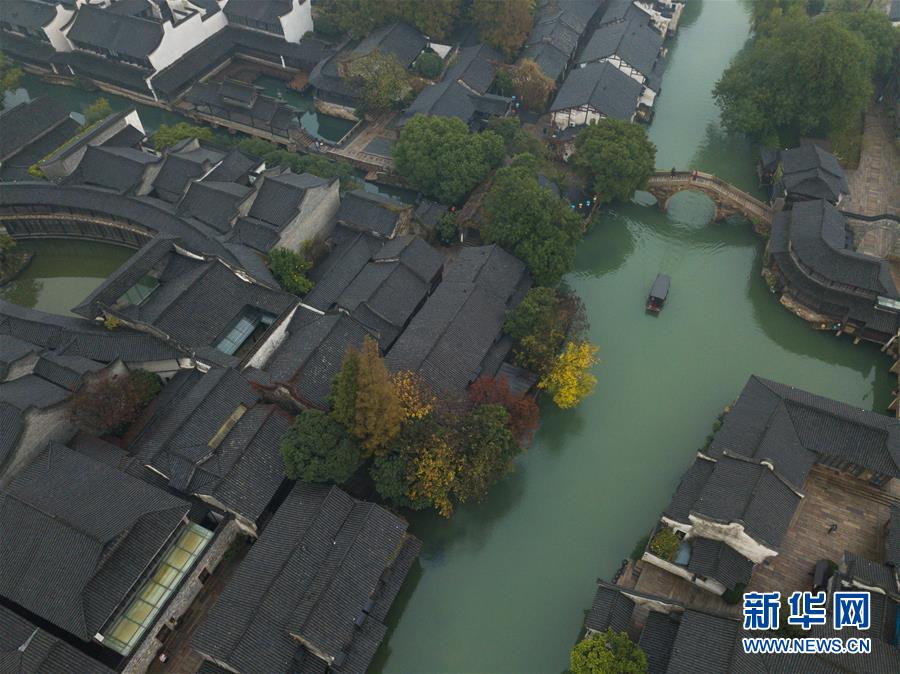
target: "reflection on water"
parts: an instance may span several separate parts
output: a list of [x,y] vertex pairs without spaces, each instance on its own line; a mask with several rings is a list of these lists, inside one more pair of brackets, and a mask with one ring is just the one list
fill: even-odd
[[319,113],[314,107],[313,98],[310,93],[301,93],[287,87],[284,81],[274,77],[264,76],[255,80],[254,85],[258,86],[268,95],[281,99],[301,112],[299,121],[302,128],[315,137],[332,142],[338,142],[352,129],[355,123],[351,121]]
[[103,243],[58,239],[20,240],[17,245],[19,249],[35,253],[32,261],[17,279],[0,289],[0,297],[19,305],[61,315],[71,315],[71,309],[77,305],[133,253],[130,249]]
[[[433,516],[414,516],[411,530],[423,540],[422,575],[402,612],[392,611],[387,622],[392,631],[374,666],[374,672],[557,672],[564,669],[593,595],[596,577],[610,578],[636,541],[650,530],[716,417],[754,372],[874,410],[887,405],[891,385],[886,360],[875,350],[810,330],[772,298],[759,275],[764,242],[741,220],[705,224],[712,204],[702,195],[688,192],[676,197],[667,215],[641,194],[635,203],[613,205],[601,212],[577,251],[576,270],[567,280],[585,302],[591,324],[589,338],[601,347],[597,392],[574,411],[559,412],[543,404],[541,429],[513,476],[479,504],[463,506],[449,523]],[[748,36],[748,6],[734,2],[688,2],[673,49],[650,135],[658,149],[658,167],[697,168],[720,175],[746,190],[755,188],[754,157],[747,142],[722,135],[710,89]],[[660,270],[672,274],[671,297],[658,318],[644,311],[647,290]]]

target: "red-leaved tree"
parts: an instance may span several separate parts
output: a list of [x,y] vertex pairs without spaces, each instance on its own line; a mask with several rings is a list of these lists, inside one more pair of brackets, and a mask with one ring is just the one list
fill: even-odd
[[498,404],[506,408],[509,415],[509,428],[518,443],[522,445],[529,443],[533,436],[539,424],[539,409],[534,399],[529,396],[511,392],[507,379],[482,376],[469,387],[469,397],[471,402],[476,405]]

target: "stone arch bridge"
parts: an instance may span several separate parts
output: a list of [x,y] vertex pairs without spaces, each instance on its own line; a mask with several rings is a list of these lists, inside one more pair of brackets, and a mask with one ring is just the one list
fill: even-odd
[[712,174],[702,172],[684,171],[658,172],[651,175],[646,188],[657,200],[659,208],[663,211],[668,209],[669,200],[677,193],[690,190],[702,192],[711,198],[715,205],[714,221],[720,221],[732,215],[743,215],[752,221],[757,232],[768,231],[772,222],[773,210],[769,205]]

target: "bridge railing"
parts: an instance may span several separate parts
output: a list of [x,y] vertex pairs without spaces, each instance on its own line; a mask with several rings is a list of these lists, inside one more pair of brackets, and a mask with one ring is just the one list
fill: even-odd
[[691,184],[708,186],[718,193],[767,217],[771,217],[771,207],[767,204],[713,174],[699,171],[677,171],[673,172],[657,172],[651,175],[648,181],[648,185],[672,185]]

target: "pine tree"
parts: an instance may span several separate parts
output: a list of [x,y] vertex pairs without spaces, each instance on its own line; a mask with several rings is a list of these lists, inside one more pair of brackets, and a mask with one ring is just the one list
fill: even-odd
[[353,432],[368,453],[381,454],[400,431],[403,414],[399,399],[391,381],[390,375],[380,354],[377,342],[367,337],[364,342],[359,357],[355,411],[355,420]]
[[358,378],[360,359],[359,351],[351,347],[345,354],[341,369],[334,379],[330,393],[331,415],[333,419],[348,429],[352,429],[355,423],[356,415],[357,382]]

